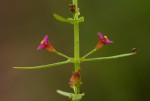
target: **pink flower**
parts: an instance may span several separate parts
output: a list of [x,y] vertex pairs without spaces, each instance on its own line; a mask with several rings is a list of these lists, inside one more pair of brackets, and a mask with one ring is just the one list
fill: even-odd
[[99,32],[97,33],[99,37],[99,40],[96,46],[96,49],[98,49],[102,47],[103,45],[112,43],[114,42],[110,40],[106,37],[108,36],[104,36]]
[[55,51],[54,47],[50,44],[48,39],[48,35],[47,34],[41,42],[37,49],[37,50],[46,49],[51,52]]

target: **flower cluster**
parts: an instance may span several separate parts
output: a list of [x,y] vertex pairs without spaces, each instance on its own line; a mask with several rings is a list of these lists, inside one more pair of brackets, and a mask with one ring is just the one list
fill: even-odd
[[[48,35],[46,35],[41,42],[37,49],[38,50],[45,49],[51,52],[55,52],[56,50],[55,49],[51,44],[48,39]],[[106,37],[108,36],[104,36],[99,32],[98,31],[99,40],[95,48],[98,49],[102,47],[103,45],[112,43],[114,42],[110,40]]]

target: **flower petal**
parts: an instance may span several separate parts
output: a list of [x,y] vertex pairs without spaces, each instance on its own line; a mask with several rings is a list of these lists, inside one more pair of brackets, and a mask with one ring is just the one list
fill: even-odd
[[48,39],[48,35],[45,35],[44,39],[43,40],[45,44],[48,44],[49,43]]
[[45,45],[44,44],[40,44],[37,49],[38,50],[44,49],[45,47]]
[[106,39],[106,44],[112,43],[114,42],[108,39]]
[[104,36],[99,32],[97,33],[99,36],[101,41],[104,40]]

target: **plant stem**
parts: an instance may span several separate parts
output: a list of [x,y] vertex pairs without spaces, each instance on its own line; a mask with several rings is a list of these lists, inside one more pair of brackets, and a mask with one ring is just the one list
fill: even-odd
[[[75,21],[74,26],[74,64],[75,72],[79,71],[80,69],[80,51],[79,47],[80,49],[79,42],[79,27],[78,16],[79,16],[77,11],[78,7],[78,0],[74,0],[72,1],[76,8],[76,10],[74,14],[73,13],[74,17],[73,15]],[[79,94],[80,88],[81,87],[75,87],[74,92],[75,94]]]
[[22,70],[26,70],[37,69],[41,69],[46,68],[53,67],[65,64],[71,63],[71,60],[68,59],[67,61],[64,61],[51,64],[38,66],[28,67],[13,67],[13,68]]
[[92,61],[104,60],[115,59],[123,57],[132,56],[130,55],[135,55],[137,53],[128,53],[124,54],[118,55],[106,57],[93,58],[85,59],[81,60],[81,62]]
[[82,57],[83,59],[87,57],[97,51],[96,47],[95,49],[94,49]]
[[[74,65],[75,63],[74,67],[75,65],[75,71],[78,71],[80,68],[80,57],[79,44],[79,26],[78,17],[78,13],[79,12],[75,11],[74,16],[75,23],[74,24],[74,61],[75,59]],[[75,5],[77,11],[78,7],[78,0],[73,0],[73,4]]]
[[75,72],[79,70],[80,68],[80,59],[79,46],[79,25],[80,24],[76,23],[74,25],[74,60],[75,68]]
[[70,59],[72,59],[70,57],[64,54],[57,51],[55,51],[55,55],[56,54],[65,58]]
[[78,8],[78,0],[74,0],[72,1],[76,8]]

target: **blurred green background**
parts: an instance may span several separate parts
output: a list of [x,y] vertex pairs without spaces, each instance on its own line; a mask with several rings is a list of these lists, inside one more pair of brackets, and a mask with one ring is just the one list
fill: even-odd
[[[1,0],[0,3],[0,75],[0,101],[69,101],[69,99],[57,94],[55,90],[60,89],[66,91],[72,92],[72,88],[69,88],[68,82],[73,70],[73,66],[72,64],[60,66],[56,68],[50,68],[39,70],[16,70],[11,67],[16,66],[32,66],[52,63],[65,60],[63,58],[51,54],[44,50],[40,51],[36,51],[36,49],[43,37],[47,34],[49,35],[49,39],[55,48],[61,52],[65,53],[70,56],[73,56],[73,27],[69,24],[59,22],[53,18],[52,14],[55,13],[59,14],[65,17],[71,17],[72,15],[68,9],[68,5],[72,0]],[[139,51],[137,55],[120,59],[107,61],[102,61],[83,63],[82,66],[82,72],[83,82],[82,91],[86,93],[86,95],[82,101],[150,101],[150,59],[149,55],[150,49],[149,43],[150,31],[150,0],[79,0],[79,4],[81,13],[85,18],[85,22],[81,24],[80,29],[81,54],[82,56],[94,48],[98,40],[97,32],[99,31],[108,36],[108,38],[114,41],[113,44],[104,46],[101,50],[89,57],[107,56],[130,52],[133,47],[136,47]]]

